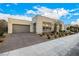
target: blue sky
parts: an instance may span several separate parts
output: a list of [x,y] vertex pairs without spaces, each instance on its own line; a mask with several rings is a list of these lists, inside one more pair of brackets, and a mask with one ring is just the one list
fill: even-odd
[[64,21],[65,24],[69,24],[79,22],[78,20],[79,18],[79,4],[77,3],[0,3],[0,15],[4,18],[3,16],[7,17],[10,16],[17,16],[28,17],[26,18],[30,19],[34,16],[39,14],[40,15],[46,16],[52,18],[56,18],[61,20]]

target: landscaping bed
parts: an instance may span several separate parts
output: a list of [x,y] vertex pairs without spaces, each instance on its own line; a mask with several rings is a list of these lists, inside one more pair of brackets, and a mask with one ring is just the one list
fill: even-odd
[[63,31],[59,32],[50,32],[39,34],[40,36],[45,38],[48,39],[54,39],[67,36],[70,35],[75,34],[75,32],[68,32]]
[[6,40],[7,34],[2,35],[4,36],[0,36],[0,47]]

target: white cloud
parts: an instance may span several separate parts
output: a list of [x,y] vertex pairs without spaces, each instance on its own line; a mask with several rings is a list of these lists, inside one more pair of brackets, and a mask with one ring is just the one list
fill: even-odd
[[71,25],[75,25],[76,23],[77,22],[73,21],[72,20]]
[[58,19],[62,16],[64,16],[68,14],[68,11],[63,8],[52,9],[41,6],[34,6],[34,9],[36,9],[36,11],[32,10],[28,10],[27,13],[30,14],[34,14],[37,15],[35,14],[39,15],[37,14],[41,15],[52,18]]
[[60,16],[64,16],[68,14],[68,11],[63,8],[57,10],[59,15]]
[[78,15],[79,15],[79,13],[77,12],[79,9],[79,8],[75,8],[75,9],[68,10],[67,9],[68,13],[67,15],[70,15],[66,17],[68,18],[66,19],[71,19],[71,17]]
[[71,24],[74,25],[76,24],[79,25],[79,19],[75,20],[77,21],[72,21]]
[[[28,10],[26,9],[27,12],[25,13],[30,14],[39,15],[37,14],[44,16],[56,19],[60,19],[60,17],[68,15],[71,15],[66,18],[69,19],[74,15],[79,15],[79,13],[72,13],[74,14],[68,13],[72,11],[72,12],[78,10],[78,9],[67,10],[63,8],[61,8],[51,9],[46,7],[40,6],[34,6],[33,8],[36,10]],[[23,15],[13,15],[0,13],[0,18],[2,19],[6,19],[6,21],[8,17],[14,18],[18,19],[16,18],[21,19],[26,19],[24,20],[28,19],[26,20],[32,20],[32,17],[28,17],[27,15],[21,16]],[[77,21],[72,21],[71,24],[74,24],[79,23],[78,19]],[[13,11],[13,10],[12,9],[12,11]]]
[[9,5],[11,4],[6,4],[7,7],[11,6]]
[[68,13],[67,19],[69,19],[73,16],[72,15],[71,13]]
[[7,17],[11,16],[9,15],[11,14],[6,14],[0,13],[0,19],[4,19],[7,20]]
[[13,3],[14,5],[18,5],[18,3]]
[[31,22],[32,18],[25,15],[24,16],[20,15],[13,15],[0,13],[0,19],[3,19],[8,20],[8,18],[12,18],[24,20],[30,20]]
[[68,10],[69,12],[73,12],[79,10],[79,8],[75,8],[77,9]]
[[79,15],[79,13],[75,13],[72,15]]
[[32,10],[29,10],[28,9],[27,14],[35,14],[37,13]]

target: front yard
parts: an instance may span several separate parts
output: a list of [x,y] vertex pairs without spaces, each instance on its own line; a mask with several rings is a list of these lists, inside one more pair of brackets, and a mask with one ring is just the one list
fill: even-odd
[[[13,50],[25,47],[29,46],[40,43],[47,41],[49,41],[51,38],[51,40],[54,39],[62,37],[67,36],[65,32],[61,32],[63,33],[45,33],[47,34],[43,33],[41,37],[41,35],[38,35],[34,33],[22,33],[10,34],[11,35],[7,34],[9,35],[4,34],[4,36],[0,37],[0,53],[1,53]],[[69,35],[71,35],[70,33]],[[58,34],[59,36],[57,36]],[[60,36],[60,35],[61,35],[62,36]]]
[[[17,35],[15,36],[13,33],[12,37],[13,36],[11,40],[12,41],[8,40],[9,41],[11,42],[8,42],[9,45],[7,45],[4,47],[1,48],[6,51],[4,53],[0,53],[0,55],[3,56],[70,56],[68,55],[73,56],[79,56],[79,38],[78,40],[79,36],[79,33],[74,35],[72,35],[65,37],[59,38],[55,40],[46,41],[46,43],[44,39],[43,41],[41,40],[42,39],[36,36],[35,34],[26,34],[25,32],[25,36],[24,34],[18,34],[21,36],[19,37],[16,36],[19,36]],[[14,48],[17,47],[21,47],[17,49]],[[14,37],[16,37],[18,38],[16,40]],[[25,38],[24,37],[26,38],[27,35],[27,39],[22,39]],[[39,42],[41,44],[36,44]],[[0,52],[2,51],[0,48]],[[37,37],[35,38],[34,39],[35,36]],[[22,44],[23,42],[24,46]],[[20,38],[21,38],[21,40],[19,39]],[[13,44],[12,42],[13,40]],[[42,41],[43,43],[41,43]]]

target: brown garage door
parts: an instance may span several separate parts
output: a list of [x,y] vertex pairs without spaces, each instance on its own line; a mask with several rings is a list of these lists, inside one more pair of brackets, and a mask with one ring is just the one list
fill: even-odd
[[15,25],[14,23],[13,28],[13,33],[19,33],[26,32],[30,32],[30,25]]

